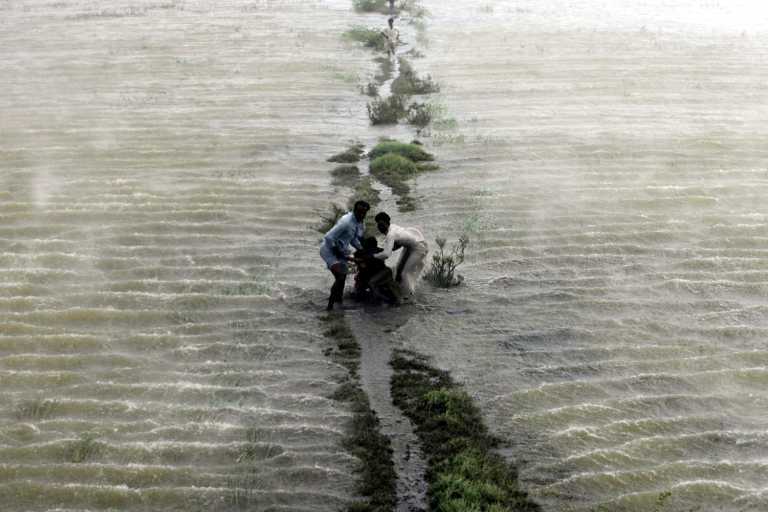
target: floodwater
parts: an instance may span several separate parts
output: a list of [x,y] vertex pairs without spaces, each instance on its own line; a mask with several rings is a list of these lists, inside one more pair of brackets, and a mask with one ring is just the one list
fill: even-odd
[[426,56],[419,66],[441,82],[446,119],[430,140],[445,170],[420,178],[418,190],[425,208],[402,221],[422,226],[431,236],[468,232],[473,241],[464,271],[466,287],[448,292],[424,292],[429,311],[400,332],[403,344],[435,356],[439,365],[453,371],[481,403],[491,428],[511,443],[504,453],[521,464],[522,481],[546,510],[667,511],[755,511],[768,509],[768,348],[768,308],[764,302],[768,288],[768,175],[766,141],[768,24],[764,4],[739,2],[493,2],[449,7],[433,1]]
[[[350,190],[332,185],[326,158],[356,139],[369,144],[381,135],[409,136],[408,128],[369,128],[360,88],[377,71],[369,53],[343,42],[338,35],[355,23],[384,24],[381,15],[355,15],[346,0],[269,1],[10,1],[0,3],[0,326],[0,500],[3,510],[337,510],[353,496],[354,460],[338,443],[351,412],[328,398],[345,372],[327,358],[317,315],[331,281],[316,253],[319,236],[310,226],[330,201],[344,202]],[[766,9],[761,3],[701,1],[513,1],[425,2],[432,14],[421,34],[403,20],[403,33],[425,56],[412,64],[440,82],[443,118],[424,139],[443,169],[420,177],[413,190],[421,209],[395,218],[420,227],[428,237],[471,235],[465,286],[446,292],[423,287],[419,307],[395,333],[400,344],[433,356],[476,396],[493,431],[511,443],[504,453],[520,463],[522,480],[546,510],[758,511],[767,509],[768,315],[768,223]],[[382,187],[384,207],[395,212],[394,201]]]
[[334,196],[324,159],[345,144],[344,131],[366,126],[366,118],[347,113],[360,94],[343,78],[356,60],[339,63],[347,48],[338,36],[352,15],[349,8],[310,2],[92,2],[4,1],[0,7],[0,355],[0,509],[5,510],[337,510],[352,497],[354,460],[339,445],[350,411],[328,398],[346,372],[322,354],[326,347],[312,293],[327,286],[316,248],[320,236],[309,227]]

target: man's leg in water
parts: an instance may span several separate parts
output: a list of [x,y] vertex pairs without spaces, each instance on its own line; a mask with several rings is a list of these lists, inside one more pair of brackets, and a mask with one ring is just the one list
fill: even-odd
[[332,311],[334,303],[342,303],[343,295],[347,273],[346,265],[342,263],[336,263],[330,267],[330,268],[335,280],[333,285],[332,285],[329,299],[327,309]]
[[401,282],[403,290],[411,296],[414,294],[416,285],[425,264],[425,260],[428,253],[428,249],[425,242],[420,242],[417,247],[409,251],[407,260],[403,263],[401,275],[402,277]]

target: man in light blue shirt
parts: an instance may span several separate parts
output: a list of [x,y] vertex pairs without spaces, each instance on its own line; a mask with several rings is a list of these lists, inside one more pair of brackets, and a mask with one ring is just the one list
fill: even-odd
[[350,245],[357,249],[361,249],[364,232],[364,219],[370,208],[369,202],[357,201],[354,205],[353,211],[347,213],[340,218],[333,227],[324,237],[320,249],[320,254],[334,277],[334,283],[331,288],[327,310],[332,310],[335,303],[342,303],[343,294],[348,268],[348,263],[351,259]]

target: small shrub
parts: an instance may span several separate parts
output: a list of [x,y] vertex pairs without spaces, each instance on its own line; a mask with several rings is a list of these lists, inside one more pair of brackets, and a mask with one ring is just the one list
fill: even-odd
[[396,124],[400,119],[404,117],[406,113],[405,108],[405,101],[402,96],[394,94],[385,99],[377,98],[367,104],[368,117],[373,125],[384,124]]
[[80,435],[80,439],[71,443],[67,451],[67,458],[70,462],[77,463],[81,463],[93,458],[101,452],[103,448],[103,445],[97,441],[97,435],[92,433],[85,433]]
[[346,150],[340,153],[334,155],[327,159],[328,162],[345,163],[355,163],[359,161],[361,156],[364,152],[364,145],[359,143],[351,146]]
[[440,90],[439,85],[433,81],[429,74],[426,78],[420,79],[406,59],[401,57],[398,59],[400,66],[400,74],[393,82],[391,86],[392,92],[396,94],[409,95],[420,95],[434,93]]
[[361,12],[374,12],[387,13],[389,12],[387,0],[353,0],[353,6],[356,11]]
[[378,85],[370,81],[365,87],[361,87],[361,93],[371,97],[377,97],[379,93],[379,89]]
[[16,407],[15,415],[18,420],[31,419],[43,419],[51,416],[58,405],[58,402],[54,400],[40,399],[36,399],[34,400],[30,400],[19,403]]
[[354,185],[360,178],[360,173],[358,167],[355,165],[339,165],[331,171],[331,174],[334,179],[334,183],[339,184],[343,184]]
[[463,234],[447,254],[445,249],[446,241],[444,238],[437,238],[438,252],[433,255],[430,270],[425,274],[424,279],[436,286],[440,287],[447,288],[459,285],[463,281],[462,277],[456,274],[456,269],[464,262],[466,249],[469,244],[469,238]]
[[377,51],[386,51],[386,41],[382,32],[378,30],[360,26],[356,26],[343,33],[342,37],[348,40],[355,41],[363,44],[363,46],[374,49]]
[[423,149],[420,144],[409,143],[404,143],[393,140],[386,140],[376,145],[369,153],[368,157],[372,160],[386,154],[396,154],[406,158],[413,162],[431,161],[434,160],[434,156]]
[[417,127],[417,134],[420,134],[421,130],[427,126],[432,121],[432,115],[426,104],[420,103],[411,104],[408,109],[407,119],[410,124]]
[[378,57],[373,60],[379,65],[379,73],[374,76],[374,79],[377,83],[382,84],[392,78],[393,66],[393,62],[390,58],[386,57]]
[[329,212],[324,215],[321,215],[320,223],[315,228],[315,230],[323,234],[325,234],[333,228],[338,220],[346,213],[346,210],[334,203],[331,203]]

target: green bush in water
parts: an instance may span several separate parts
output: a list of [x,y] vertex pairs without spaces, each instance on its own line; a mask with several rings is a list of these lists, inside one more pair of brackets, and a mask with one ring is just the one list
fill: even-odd
[[361,12],[378,12],[387,13],[389,12],[387,0],[353,0],[353,6],[356,11]]
[[469,244],[469,239],[466,235],[462,235],[448,253],[445,249],[446,241],[444,238],[437,238],[438,251],[432,257],[431,267],[428,272],[424,275],[424,279],[436,286],[446,288],[457,286],[463,282],[463,277],[455,273],[458,267],[464,262],[466,249]]
[[386,153],[373,159],[370,165],[371,173],[375,175],[382,174],[388,174],[405,178],[411,177],[417,173],[418,169],[415,163],[406,157],[393,153]]
[[417,134],[430,123],[432,119],[432,115],[430,110],[426,104],[418,103],[414,103],[409,106],[407,118],[408,123],[417,127]]
[[367,104],[368,117],[373,125],[384,124],[395,124],[406,115],[405,105],[405,101],[403,97],[398,95],[392,95],[384,99],[377,98]]
[[392,140],[388,140],[379,143],[370,151],[369,156],[372,160],[386,154],[394,154],[399,155],[408,159],[412,162],[430,161],[434,160],[434,156],[423,149],[419,144],[407,143]]
[[355,163],[359,161],[361,156],[364,152],[363,145],[358,143],[351,146],[346,150],[340,153],[336,154],[326,160],[329,162],[344,163]]
[[361,26],[356,26],[343,33],[343,37],[346,39],[362,43],[365,47],[372,48],[378,51],[386,51],[386,43],[385,38],[381,31]]
[[400,74],[393,82],[391,86],[392,92],[396,94],[409,95],[421,95],[439,92],[440,88],[438,84],[432,80],[431,76],[428,75],[426,78],[419,78],[408,61],[401,57],[398,59],[400,68]]

